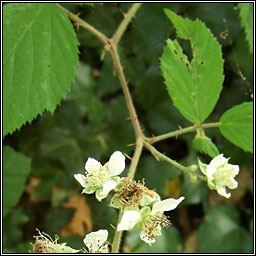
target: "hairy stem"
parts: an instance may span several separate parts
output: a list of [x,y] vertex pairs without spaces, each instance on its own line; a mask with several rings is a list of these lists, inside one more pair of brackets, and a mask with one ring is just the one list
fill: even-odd
[[165,134],[151,138],[148,138],[145,140],[151,144],[152,144],[159,141],[167,139],[167,138],[176,137],[182,134],[195,131],[198,129],[203,128],[213,128],[218,127],[220,126],[220,122],[215,122],[217,123],[198,124],[195,125],[190,127],[180,129],[180,130],[175,131]]
[[131,163],[127,177],[130,179],[133,179],[136,171],[136,168],[138,164],[142,151],[143,147],[143,139],[142,137],[138,137],[136,142],[136,146],[133,158],[132,159]]
[[65,8],[58,4],[56,4],[58,7],[68,15],[70,19],[77,23],[77,24],[75,25],[80,26],[88,30],[97,37],[106,45],[108,45],[108,40],[109,40],[105,35],[89,24],[85,21],[81,19],[76,15],[71,12]]
[[129,11],[125,14],[124,13],[124,18],[123,20],[118,27],[112,38],[113,44],[117,45],[126,29],[131,20],[135,15],[135,14],[142,4],[143,3],[136,3],[134,4],[133,4]]
[[186,172],[190,171],[191,167],[186,167],[178,163],[170,158],[166,156],[160,152],[154,147],[148,143],[146,142],[144,142],[145,147],[149,150],[156,159],[156,160],[161,161],[159,160],[165,161],[169,163],[182,171],[186,173]]
[[[111,252],[114,253],[118,253],[119,251],[122,237],[123,231],[116,231],[114,237],[112,245],[112,249]],[[121,211],[120,209],[118,219],[118,223],[120,223],[123,213],[122,209]]]
[[[133,179],[136,171],[136,168],[138,164],[141,154],[143,147],[143,136],[142,138],[141,136],[137,138],[135,151],[132,160],[128,173],[127,177],[131,179]],[[112,253],[118,253],[119,251],[121,241],[122,237],[123,231],[116,231],[114,237],[112,245]],[[118,220],[118,223],[120,223],[123,213],[120,209]]]
[[141,130],[136,111],[132,100],[126,79],[124,74],[122,65],[121,64],[119,55],[116,47],[110,39],[110,42],[111,46],[110,51],[112,58],[114,67],[119,79],[120,83],[122,87],[126,102],[127,107],[130,114],[130,118],[132,122],[136,134],[136,138],[143,136],[142,130]]

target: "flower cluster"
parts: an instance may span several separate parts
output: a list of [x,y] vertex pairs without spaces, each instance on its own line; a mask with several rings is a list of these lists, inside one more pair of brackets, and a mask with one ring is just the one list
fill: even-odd
[[[54,240],[47,234],[43,232],[42,233],[38,230],[37,230],[39,234],[38,236],[34,236],[35,240],[35,242],[32,246],[32,250],[28,251],[31,253],[77,253],[81,251],[83,250],[75,250],[68,246],[64,243],[59,244],[57,243],[58,239],[57,235]],[[101,229],[96,232],[92,232],[86,235],[83,241],[87,248],[88,249],[82,249],[87,253],[109,253],[109,250],[107,242],[108,232],[107,230],[103,230]]]
[[[144,186],[144,179],[141,183],[127,178],[120,178],[119,176],[125,168],[125,157],[120,151],[116,151],[111,156],[108,162],[103,166],[96,160],[89,157],[85,165],[86,175],[78,174],[74,175],[75,179],[82,185],[83,189],[82,193],[90,194],[95,192],[96,198],[100,201],[108,196],[109,192],[113,190],[115,193],[110,202],[110,206],[119,209],[123,211],[123,215],[120,222],[117,227],[117,231],[128,230],[141,230],[140,237],[142,240],[150,245],[155,242],[155,237],[161,235],[161,227],[169,228],[170,224],[170,220],[163,214],[166,211],[174,210],[184,198],[174,199],[170,198],[162,201],[160,197],[156,192],[151,190]],[[100,230],[87,235],[84,241],[88,248],[89,252],[106,252],[108,248],[106,244],[104,244],[107,238],[107,231]]]
[[88,159],[85,165],[86,175],[78,174],[74,175],[75,179],[79,182],[84,189],[83,189],[82,193],[91,194],[95,192],[96,194],[96,198],[100,201],[108,196],[109,192],[115,188],[119,182],[120,178],[121,177],[117,177],[122,173],[125,168],[125,156],[119,151],[115,151],[111,156],[108,162],[103,166],[96,160],[92,158],[88,158]]
[[202,172],[207,178],[207,183],[209,188],[213,190],[217,190],[217,193],[222,196],[226,198],[230,198],[231,194],[226,192],[226,186],[230,189],[234,189],[238,187],[238,183],[234,178],[239,172],[239,166],[237,165],[228,164],[229,158],[224,158],[222,153],[213,159],[212,160],[209,165],[207,165],[203,163],[199,160],[199,166]]
[[161,226],[167,228],[170,226],[170,222],[168,218],[164,215],[164,211],[169,211],[175,209],[178,205],[185,197],[181,197],[178,199],[174,199],[170,198],[162,201],[160,197],[156,192],[151,190],[144,186],[144,180],[142,183],[126,178],[122,178],[118,185],[115,189],[116,193],[112,198],[109,206],[120,209],[124,212],[120,222],[117,227],[117,231],[128,230],[141,230],[140,237],[142,240],[150,245],[156,241],[155,237],[161,235]]

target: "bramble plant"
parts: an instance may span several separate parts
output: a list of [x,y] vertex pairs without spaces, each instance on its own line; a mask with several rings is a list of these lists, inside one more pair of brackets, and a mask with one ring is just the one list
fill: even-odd
[[[169,212],[191,203],[189,194],[196,190],[203,195],[197,196],[194,205],[204,201],[205,213],[209,210],[205,191],[212,190],[226,200],[232,200],[232,193],[239,189],[242,167],[233,162],[232,150],[224,150],[220,144],[228,143],[237,150],[242,149],[248,155],[253,152],[253,102],[249,99],[241,101],[237,104],[223,110],[219,116],[210,117],[216,107],[223,89],[224,78],[224,58],[221,45],[210,29],[199,18],[191,19],[177,14],[179,4],[168,3],[166,9],[162,3],[160,12],[167,27],[168,36],[172,28],[177,38],[165,36],[165,46],[161,45],[161,56],[148,55],[143,61],[139,60],[141,52],[136,48],[135,55],[139,58],[129,62],[125,46],[133,48],[126,41],[125,32],[132,30],[131,25],[147,7],[149,3],[134,3],[130,5],[122,20],[111,37],[96,28],[73,11],[77,8],[112,8],[109,3],[74,3],[70,4],[60,3],[7,3],[3,9],[3,135],[8,144],[12,146],[13,133],[28,122],[30,128],[33,120],[40,114],[40,136],[44,141],[37,151],[40,157],[28,150],[28,156],[17,152],[9,146],[4,146],[3,153],[4,165],[3,180],[3,217],[7,218],[15,208],[24,190],[30,195],[34,194],[35,188],[26,184],[31,169],[40,170],[50,177],[55,177],[48,184],[42,183],[39,194],[56,186],[60,183],[69,184],[63,180],[69,179],[72,185],[67,185],[67,189],[81,184],[75,196],[82,194],[82,202],[86,198],[97,199],[98,209],[106,215],[118,211],[118,217],[114,224],[109,222],[107,227],[100,221],[97,229],[90,224],[87,206],[83,206],[87,215],[80,226],[86,223],[87,230],[72,234],[79,234],[84,246],[74,249],[69,246],[69,242],[59,243],[57,236],[54,241],[48,234],[39,231],[32,246],[31,253],[117,253],[124,250],[121,246],[123,232],[127,231],[131,252],[141,252],[138,248],[146,248],[138,242],[138,238],[151,250],[168,228],[175,233]],[[230,221],[230,232],[239,232],[245,245],[238,248],[239,253],[252,251],[251,237],[237,223],[237,213],[234,208],[220,208],[217,212],[213,210],[202,225],[198,234],[201,252],[207,253],[210,248],[201,244],[206,239],[204,230],[223,215],[226,222]],[[153,170],[156,163],[149,160],[145,169],[151,169],[140,173],[144,149],[148,150],[157,162],[167,163],[168,172],[180,171],[170,179],[176,178],[184,184],[189,180],[188,184],[176,193],[163,193],[155,183],[160,179],[163,185],[166,179],[160,167]],[[157,146],[157,142],[162,142],[194,132],[195,136],[185,137],[191,145],[191,154],[189,160],[183,162],[174,160]],[[101,57],[107,65],[103,67],[102,74],[96,70],[94,79],[101,84],[101,93],[96,93],[90,67],[79,62],[79,45],[88,44],[90,48],[102,49]],[[171,101],[175,108],[164,122],[177,116],[186,127],[170,132],[158,132],[165,129],[162,121],[156,132],[161,135],[149,136],[166,109],[161,104],[161,96],[166,100],[167,107]],[[253,7],[252,3],[241,3],[237,6],[248,47],[249,54],[252,54],[252,21]],[[46,110],[54,113],[58,105],[65,104],[61,100],[65,98],[69,105],[57,119],[67,128],[63,129],[42,113]],[[122,100],[118,100],[106,106],[103,99],[108,99],[117,95],[115,82],[110,82],[113,76],[117,77],[121,86],[126,108]],[[60,206],[69,196],[74,196],[74,192],[56,191],[51,197],[52,206]],[[160,70],[167,91],[162,92],[158,83],[150,81],[158,65]],[[153,67],[146,72],[147,77],[140,79],[143,64]],[[210,128],[215,128],[217,136],[213,139],[205,133]],[[139,37],[147,43],[147,33],[142,31]],[[126,149],[126,144],[134,142],[134,151]],[[240,81],[246,81],[235,59],[238,68]],[[132,127],[123,118],[127,110]],[[103,165],[100,161],[103,155],[110,158]],[[63,176],[59,170],[64,166],[68,174]],[[131,94],[132,89],[137,80],[138,85],[136,92]],[[226,141],[217,143],[222,134]],[[174,192],[180,185],[170,185]],[[74,203],[72,207],[79,209],[82,205]],[[157,176],[150,176],[150,171],[158,172]],[[220,247],[216,246],[211,252],[218,252]],[[50,159],[48,165],[43,164],[46,158]],[[210,232],[208,241],[215,239]],[[220,35],[224,41],[229,34]],[[137,108],[140,104],[144,109],[139,112]],[[83,218],[82,211],[75,218]],[[95,36],[97,40],[89,38],[88,34]],[[37,145],[37,140],[31,141],[31,145]],[[85,165],[83,171],[76,166]],[[85,154],[80,153],[80,147],[85,150]],[[158,253],[171,252],[164,249]],[[138,95],[137,103],[132,99]],[[59,147],[64,147],[63,151],[57,151]],[[170,238],[168,243],[177,240]],[[158,106],[154,107],[154,102],[158,102]],[[57,211],[58,218],[63,218]],[[103,43],[100,48],[98,42]],[[69,225],[68,232],[72,229]],[[76,79],[76,83],[70,84]]]

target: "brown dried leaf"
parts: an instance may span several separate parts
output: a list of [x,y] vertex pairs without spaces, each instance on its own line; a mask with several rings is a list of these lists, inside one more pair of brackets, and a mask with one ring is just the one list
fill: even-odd
[[36,192],[37,187],[40,185],[41,181],[38,177],[31,176],[29,179],[28,183],[26,187],[26,191],[28,194],[31,202],[32,202],[36,203],[40,201],[40,197],[39,196]]
[[63,236],[78,235],[82,237],[84,237],[86,233],[88,233],[92,231],[92,222],[91,213],[90,209],[86,203],[84,196],[77,195],[73,195],[67,203],[63,203],[62,206],[66,208],[74,208],[75,210],[74,214],[69,224],[61,228],[61,235]]

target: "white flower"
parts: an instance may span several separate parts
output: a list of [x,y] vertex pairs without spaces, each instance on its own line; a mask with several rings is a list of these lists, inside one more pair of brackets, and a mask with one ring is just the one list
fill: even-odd
[[81,185],[84,188],[82,193],[90,194],[96,192],[96,198],[100,201],[108,196],[108,193],[115,188],[118,183],[120,179],[117,175],[121,174],[125,167],[125,156],[119,151],[115,151],[111,156],[109,161],[103,166],[96,160],[92,158],[88,158],[85,164],[86,176],[79,174],[74,175],[75,178]]
[[230,198],[231,194],[226,192],[226,186],[230,189],[234,189],[238,187],[238,183],[234,178],[239,172],[239,166],[237,165],[228,164],[228,158],[223,157],[223,154],[220,154],[211,161],[209,165],[203,164],[199,159],[199,166],[203,174],[205,174],[207,178],[207,182],[210,189],[215,189],[219,195],[224,196],[222,197]]
[[154,203],[151,211],[149,206],[144,207],[140,210],[129,210],[125,211],[120,222],[117,227],[117,231],[125,230],[129,230],[134,228],[138,223],[141,227],[140,238],[145,242],[150,245],[156,241],[155,236],[161,236],[161,225],[166,228],[171,224],[167,217],[163,215],[164,211],[174,210],[183,199],[184,201],[184,197],[180,197],[179,199],[174,199],[170,198],[162,201],[158,201]]
[[101,229],[95,232],[92,232],[86,235],[83,241],[86,246],[87,246],[89,254],[90,253],[109,253],[108,246],[106,243],[108,235],[108,231],[106,230]]

